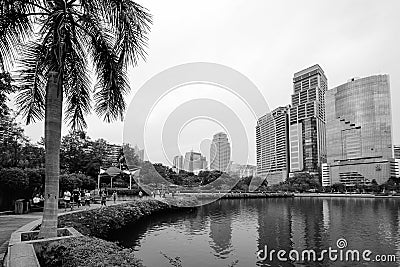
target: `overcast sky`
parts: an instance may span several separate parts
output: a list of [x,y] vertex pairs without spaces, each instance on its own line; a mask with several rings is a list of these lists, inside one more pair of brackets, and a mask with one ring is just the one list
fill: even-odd
[[[400,15],[400,0],[337,0],[333,1],[314,0],[294,1],[284,0],[277,1],[261,0],[204,0],[200,1],[188,0],[176,1],[149,0],[138,2],[148,8],[153,15],[154,21],[149,39],[147,62],[140,62],[139,66],[130,71],[129,75],[132,91],[127,98],[128,104],[138,89],[154,75],[170,67],[188,62],[212,62],[222,64],[235,69],[245,75],[255,83],[266,99],[270,109],[289,104],[292,91],[292,79],[293,73],[317,63],[323,68],[328,79],[329,89],[344,83],[351,77],[363,77],[376,74],[389,74],[391,79],[393,127],[393,142],[400,145],[400,106],[397,102],[400,98]],[[208,121],[203,123],[198,121],[187,125],[187,129],[182,130],[179,144],[182,154],[191,148],[201,150],[200,143],[207,138],[211,139],[213,133],[223,128]],[[103,138],[113,143],[122,143],[123,122],[107,124],[92,114],[88,119],[88,135],[94,139]],[[43,123],[26,127],[26,133],[34,142],[43,135]],[[168,163],[157,151],[153,151],[153,160]],[[256,124],[256,120],[249,120],[245,123],[251,134]],[[255,147],[250,147],[249,162],[255,164]],[[161,116],[165,116],[165,109],[158,107]],[[241,108],[233,109],[236,113],[245,112]],[[250,142],[254,143],[255,136],[250,136]],[[183,98],[177,97],[177,103],[181,103]],[[156,108],[151,116],[157,117]],[[198,96],[191,93],[193,100]],[[228,99],[226,105],[233,104]],[[188,86],[188,92],[194,92]],[[69,129],[64,128],[64,133]]]

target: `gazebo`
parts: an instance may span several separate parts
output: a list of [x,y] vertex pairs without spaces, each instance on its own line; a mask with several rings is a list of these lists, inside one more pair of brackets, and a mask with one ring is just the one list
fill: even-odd
[[100,182],[101,174],[108,174],[111,178],[111,188],[113,187],[112,184],[113,186],[112,182],[114,177],[122,173],[128,174],[130,176],[130,180],[129,189],[131,189],[132,185],[132,176],[134,175],[138,175],[139,173],[140,168],[138,167],[134,167],[127,170],[122,171],[120,168],[113,166],[112,166],[105,170],[101,168],[98,176],[98,190],[100,190]]

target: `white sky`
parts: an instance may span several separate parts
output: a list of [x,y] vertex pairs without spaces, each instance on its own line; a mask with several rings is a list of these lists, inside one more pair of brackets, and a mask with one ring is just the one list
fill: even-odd
[[[306,0],[302,1],[294,0],[271,1],[267,0],[204,0],[200,1],[188,0],[173,0],[167,1],[157,0],[137,1],[148,8],[155,18],[149,38],[148,56],[146,62],[140,62],[139,66],[129,72],[132,93],[127,97],[128,104],[138,89],[150,78],[161,71],[179,64],[201,61],[219,63],[235,69],[245,75],[256,84],[265,97],[271,109],[289,104],[292,91],[292,79],[293,73],[317,63],[323,68],[328,79],[329,88],[345,83],[350,77],[363,77],[376,74],[389,74],[391,79],[393,126],[393,142],[400,145],[400,119],[396,115],[400,114],[400,107],[397,103],[400,98],[400,15],[400,1],[396,0]],[[107,124],[92,114],[88,119],[88,135],[94,139],[103,138],[113,143],[122,143],[123,122]],[[207,121],[201,128],[199,122],[190,124],[192,129],[183,130],[179,146],[182,150],[182,154],[192,147],[196,150],[200,150],[200,142],[213,131],[218,129],[217,125],[212,126]],[[26,133],[34,142],[43,135],[43,122],[25,127]],[[249,163],[255,164],[255,147],[250,147],[249,156]],[[249,131],[254,131],[255,121],[246,121],[246,124],[253,125]],[[155,159],[168,163],[159,154]],[[160,106],[159,110],[166,111]],[[68,130],[64,127],[64,133]]]

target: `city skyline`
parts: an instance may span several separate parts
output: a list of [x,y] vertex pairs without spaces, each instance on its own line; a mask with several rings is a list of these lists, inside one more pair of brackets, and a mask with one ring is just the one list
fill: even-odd
[[[384,9],[378,1],[338,1],[321,3],[316,1],[305,3],[293,1],[272,2],[266,1],[255,1],[250,4],[243,1],[220,1],[216,3],[209,1],[203,3],[174,1],[167,3],[160,1],[139,1],[150,9],[154,15],[154,23],[149,42],[150,49],[147,61],[128,73],[132,92],[127,98],[128,103],[134,96],[139,87],[152,76],[169,67],[187,62],[200,61],[216,62],[235,68],[254,82],[268,101],[271,110],[277,107],[286,105],[292,93],[291,75],[299,70],[317,63],[323,67],[329,81],[329,89],[338,86],[354,76],[363,77],[379,74],[391,74],[393,114],[400,114],[400,105],[396,105],[395,100],[400,98],[400,76],[396,75],[398,68],[400,38],[396,31],[399,20],[396,11],[400,6],[399,1],[387,1]],[[123,122],[107,124],[93,114],[87,117],[88,134],[96,139],[101,137],[113,143],[120,144],[123,140],[122,134]],[[26,127],[26,133],[35,143],[43,134],[43,123],[37,123]],[[400,145],[400,121],[393,118],[393,142]],[[317,41],[298,29],[313,29],[323,35]],[[255,165],[255,146],[250,154],[254,156],[248,162]],[[249,128],[249,138],[255,139],[255,130]],[[264,25],[262,32],[253,25]],[[199,132],[196,137],[199,144],[202,138]],[[63,134],[67,133],[69,127],[63,126]],[[237,39],[237,32],[242,32],[242,38]],[[166,163],[162,156],[156,156],[160,161]],[[214,5],[215,9],[207,8],[208,4]],[[305,12],[314,16],[300,16]],[[222,7],[226,12],[215,12]],[[251,124],[253,128],[256,123],[255,119]],[[169,38],[174,35],[180,38]],[[181,97],[177,96],[178,104]],[[170,52],[165,54],[167,48]]]
[[327,90],[327,80],[322,68],[317,64],[294,73],[293,80],[293,93],[291,99],[291,105],[277,108],[259,118],[257,122],[256,131],[257,174],[266,178],[269,184],[277,184],[298,173],[307,173],[320,178],[324,187],[337,183],[353,186],[357,183],[370,184],[374,180],[380,184],[385,183],[390,177],[400,177],[398,155],[399,147],[393,144],[392,115],[390,81],[389,75],[376,75],[360,78],[352,78],[346,83]]

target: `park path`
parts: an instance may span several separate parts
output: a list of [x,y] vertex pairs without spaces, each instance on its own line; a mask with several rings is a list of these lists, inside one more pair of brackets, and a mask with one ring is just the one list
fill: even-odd
[[[0,215],[0,266],[2,266],[4,257],[8,247],[8,243],[12,233],[21,227],[31,222],[42,218],[42,212],[32,212],[25,214],[17,215],[13,214],[9,215]],[[65,214],[78,212],[87,209],[86,207],[75,207],[71,212],[68,208],[66,212],[62,207],[58,212],[59,216]],[[115,202],[111,201],[107,201],[107,205],[114,205],[119,204],[124,202],[119,201]],[[100,208],[100,204],[92,204],[88,209],[93,209]]]

